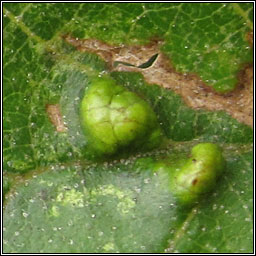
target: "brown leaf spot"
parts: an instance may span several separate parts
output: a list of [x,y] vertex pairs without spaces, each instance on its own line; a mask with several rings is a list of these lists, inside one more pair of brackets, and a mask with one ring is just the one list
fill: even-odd
[[195,178],[192,182],[192,184],[193,186],[197,184],[198,180],[196,179]]
[[66,132],[67,128],[64,123],[62,117],[60,110],[60,108],[58,104],[53,105],[51,104],[47,104],[46,107],[46,111],[51,122],[55,127],[57,132]]
[[[176,71],[172,66],[169,58],[159,51],[162,41],[158,40],[154,40],[150,43],[146,45],[136,46],[127,46],[123,45],[119,46],[113,46],[98,40],[92,39],[86,39],[82,40],[67,35],[63,36],[64,40],[74,46],[80,51],[84,52],[87,51],[95,53],[102,57],[109,65],[110,70],[115,71],[132,71],[142,73],[148,84],[156,84],[164,88],[172,90],[181,96],[186,104],[193,109],[204,109],[212,111],[217,111],[221,110],[225,111],[240,122],[244,123],[251,126],[253,125],[253,68],[251,64],[247,66],[238,74],[239,82],[235,91],[228,94],[223,95],[215,92],[208,86],[195,74],[183,74]],[[156,53],[159,53],[157,58],[153,64],[150,67],[143,69],[137,67],[144,63]],[[114,68],[114,62],[125,62],[133,65],[136,67],[119,64]]]
[[246,38],[250,45],[250,47],[253,47],[253,32],[251,32],[253,31],[249,32],[246,34]]

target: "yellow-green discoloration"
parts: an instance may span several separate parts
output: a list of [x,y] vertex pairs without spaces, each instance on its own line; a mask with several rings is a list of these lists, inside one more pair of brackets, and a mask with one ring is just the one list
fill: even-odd
[[121,215],[125,215],[128,214],[131,209],[135,207],[135,203],[132,196],[132,192],[127,190],[123,191],[116,187],[110,184],[111,185],[101,186],[91,191],[91,195],[95,197],[100,196],[111,196],[116,197],[119,201],[117,205],[117,210]]
[[64,193],[61,192],[57,197],[57,202],[62,202],[64,204],[70,204],[72,206],[78,207],[82,207],[84,206],[83,195],[81,192],[74,190],[76,189],[71,189],[71,190]]
[[56,206],[52,206],[52,208],[50,210],[50,215],[55,216],[53,217],[58,217],[60,215],[59,208]]
[[59,189],[59,192],[56,198],[56,202],[58,202],[62,204],[63,205],[69,205],[73,207],[84,207],[84,194],[81,192],[73,188],[70,188],[66,186],[64,186]]
[[106,243],[103,247],[104,252],[113,252],[115,250],[115,246],[114,243],[110,242],[108,243]]

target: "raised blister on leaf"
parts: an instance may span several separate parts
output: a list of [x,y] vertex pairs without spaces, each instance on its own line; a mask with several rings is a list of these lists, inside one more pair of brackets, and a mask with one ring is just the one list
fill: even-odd
[[170,186],[172,191],[181,203],[186,204],[190,204],[194,203],[204,194],[212,190],[215,186],[218,178],[224,170],[225,164],[225,160],[222,154],[222,150],[218,145],[211,143],[200,143],[193,147],[191,151],[191,157],[187,160],[181,168],[176,170],[171,176],[170,182]]
[[116,84],[114,80],[107,76],[106,76],[92,80],[91,86],[85,94],[81,102],[80,111],[81,123],[85,133],[88,137],[89,147],[95,156],[103,156],[119,154],[119,153],[139,150],[149,150],[157,146],[161,143],[163,136],[155,114],[148,103],[134,93],[127,90],[121,86]]

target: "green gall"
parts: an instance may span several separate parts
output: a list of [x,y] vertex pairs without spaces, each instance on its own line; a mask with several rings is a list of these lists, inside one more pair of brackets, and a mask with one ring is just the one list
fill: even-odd
[[194,203],[204,194],[212,190],[215,186],[218,178],[222,173],[224,169],[225,165],[225,160],[222,154],[222,150],[218,145],[211,143],[200,143],[192,148],[191,153],[191,157],[185,161],[184,165],[180,168],[176,169],[174,173],[171,175],[170,184],[171,189],[173,193],[178,199],[181,203],[186,204],[190,204]]
[[121,86],[116,84],[114,80],[106,76],[92,80],[91,86],[83,97],[80,108],[80,113],[81,123],[85,133],[88,137],[88,145],[90,149],[92,149],[94,155],[99,156],[109,156],[123,153],[128,151],[145,150],[149,150],[159,145],[162,140],[162,133],[155,114],[147,102],[142,99],[134,93],[127,90]]

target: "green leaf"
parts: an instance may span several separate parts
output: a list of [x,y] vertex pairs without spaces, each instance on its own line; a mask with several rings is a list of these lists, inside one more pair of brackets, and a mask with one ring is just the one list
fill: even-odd
[[[204,3],[200,4],[180,3],[4,3],[3,27],[4,31],[3,68],[3,159],[5,203],[4,208],[4,252],[27,253],[52,252],[136,252],[231,253],[241,253],[252,252],[252,216],[253,194],[252,151],[253,133],[251,127],[239,122],[224,111],[196,110],[188,107],[181,96],[156,84],[146,82],[141,73],[112,71],[111,67],[99,55],[83,50],[79,51],[63,39],[67,34],[86,39],[99,39],[113,46],[143,45],[156,38],[163,42],[158,55],[152,54],[150,58],[137,65],[142,72],[154,65],[163,51],[176,71],[196,74],[207,84],[220,92],[231,91],[237,84],[237,77],[244,65],[252,62],[252,51],[247,40],[247,33],[252,31],[253,3]],[[84,93],[95,76],[101,76],[108,74],[118,83],[147,101],[157,115],[158,121],[167,139],[161,147],[149,152],[132,153],[129,158],[95,164],[86,159],[87,141],[79,120],[79,107]],[[220,144],[227,159],[227,167],[223,177],[219,179],[214,191],[193,208],[182,208],[174,199],[166,184],[166,177],[152,174],[152,162],[187,155],[191,147],[200,142],[212,142]]]
[[[33,180],[25,187],[21,187],[18,191],[19,196],[14,199],[7,207],[5,211],[6,215],[5,221],[6,229],[6,252],[39,252],[43,253],[80,252],[151,252],[164,250],[167,245],[166,237],[169,232],[170,222],[174,222],[171,217],[175,215],[175,211],[172,211],[170,205],[173,201],[168,190],[159,191],[156,187],[160,185],[157,177],[152,177],[149,172],[136,173],[129,167],[119,164],[109,172],[108,167],[101,166],[81,171],[81,168],[55,168]],[[147,197],[150,190],[152,199]],[[15,209],[20,209],[19,213]],[[41,237],[38,243],[39,236]]]
[[[229,159],[227,166],[226,174],[223,179],[219,182],[216,192],[207,198],[198,209],[194,209],[188,217],[172,242],[172,246],[171,251],[179,252],[202,253],[230,253],[234,252],[243,253],[248,253],[253,251],[253,217],[252,210],[253,206],[252,202],[253,188],[251,176],[253,171],[252,161],[253,157],[252,153],[246,153],[238,157],[234,156]],[[181,228],[185,227],[186,232]]]
[[78,165],[76,167],[56,166],[45,173],[33,179],[28,183],[19,187],[16,194],[6,206],[4,218],[4,235],[5,253],[27,253],[38,252],[42,253],[115,252],[137,253],[142,252],[162,252],[168,245],[167,240],[170,240],[169,252],[239,252],[252,252],[252,201],[248,200],[252,195],[252,174],[252,153],[246,153],[238,157],[234,154],[228,158],[228,163],[224,177],[221,177],[213,194],[192,209],[185,209],[178,206],[168,188],[168,179],[161,173],[154,173],[140,158],[140,165],[130,158],[120,163],[116,163],[114,167],[112,163],[85,168]]

